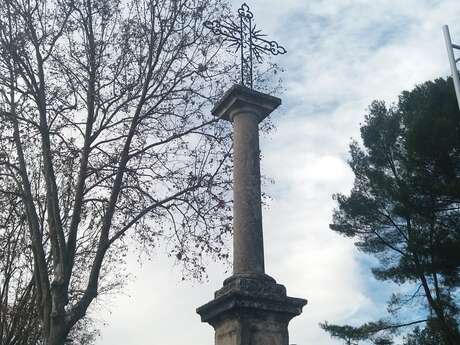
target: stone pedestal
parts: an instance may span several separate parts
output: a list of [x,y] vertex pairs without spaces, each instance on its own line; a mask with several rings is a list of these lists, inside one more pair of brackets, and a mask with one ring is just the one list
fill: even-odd
[[215,345],[289,345],[288,324],[291,319],[302,312],[302,307],[308,302],[303,299],[288,297],[284,286],[276,283],[270,276],[248,276],[240,275],[230,277],[224,282],[224,286],[215,293],[215,299],[197,309],[202,321],[208,323],[215,328]]
[[265,274],[261,203],[260,176],[260,157],[258,124],[281,104],[281,99],[235,84],[212,110],[213,115],[232,122],[234,131],[234,187],[233,260],[233,275],[225,280],[222,288],[216,292],[213,300],[197,309],[203,321],[213,326],[215,330],[215,345],[289,345],[288,323],[294,317],[300,314],[307,301],[303,299],[288,297],[284,286],[276,283],[274,279]]

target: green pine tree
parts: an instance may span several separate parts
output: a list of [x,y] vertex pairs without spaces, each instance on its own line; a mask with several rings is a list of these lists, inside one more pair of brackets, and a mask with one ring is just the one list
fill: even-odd
[[[389,107],[382,101],[373,101],[361,129],[362,146],[355,141],[349,146],[351,156],[349,163],[355,175],[354,185],[349,195],[338,194],[334,196],[338,206],[333,215],[333,223],[329,226],[333,231],[353,239],[360,250],[378,259],[378,265],[371,270],[377,279],[402,284],[413,284],[414,294],[407,296],[395,294],[389,302],[389,310],[394,312],[412,306],[426,306],[426,315],[420,320],[410,320],[398,323],[395,316],[393,320],[374,323],[379,327],[368,329],[364,326],[338,329],[329,324],[323,328],[333,336],[341,338],[349,345],[355,340],[370,339],[374,344],[388,342],[389,338],[377,338],[379,334],[427,320],[436,324],[430,331],[436,333],[445,345],[460,345],[458,300],[460,273],[460,117],[451,80],[437,79],[418,86],[410,92],[406,91],[400,95],[398,103]],[[361,334],[359,339],[350,338],[350,332]],[[408,345],[431,344],[414,342],[408,337]]]

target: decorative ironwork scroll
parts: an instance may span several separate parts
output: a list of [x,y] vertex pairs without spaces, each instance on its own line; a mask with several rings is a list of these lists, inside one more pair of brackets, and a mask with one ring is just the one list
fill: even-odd
[[241,57],[241,84],[252,89],[253,87],[253,62],[254,57],[259,64],[263,62],[262,55],[277,55],[287,53],[286,49],[280,45],[275,41],[270,41],[264,38],[266,35],[262,34],[253,23],[254,16],[246,3],[244,3],[238,10],[239,24],[229,20],[218,21],[218,20],[204,22],[205,27],[209,28],[214,34],[223,36],[225,41],[230,42],[229,47],[235,47],[235,52],[240,51]]

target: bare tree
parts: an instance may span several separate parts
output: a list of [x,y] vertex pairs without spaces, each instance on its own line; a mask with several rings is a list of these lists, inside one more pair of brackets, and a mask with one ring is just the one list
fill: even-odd
[[[42,344],[40,322],[36,300],[36,290],[33,277],[33,261],[31,249],[27,240],[27,223],[25,214],[21,204],[20,197],[15,185],[1,176],[2,182],[2,191],[0,195],[0,345],[35,345]],[[85,317],[73,328],[70,337],[74,344],[88,345],[94,343],[98,332],[95,322],[90,317]]]
[[24,211],[24,224],[33,259],[33,285],[43,340],[48,345],[63,344],[98,295],[119,285],[120,281],[107,273],[120,264],[130,238],[146,248],[152,248],[159,240],[168,241],[170,250],[192,275],[201,275],[204,269],[202,259],[203,252],[219,258],[228,256],[222,241],[230,231],[229,196],[229,160],[231,147],[229,129],[211,117],[208,107],[222,91],[230,66],[219,58],[220,43],[203,32],[202,21],[223,12],[226,6],[219,0],[133,0],[125,2],[109,0],[5,0],[0,3],[0,92],[2,99],[0,149],[0,174],[18,189],[18,208]]
[[34,298],[35,292],[32,276],[33,264],[29,259],[31,254],[24,240],[24,231],[26,231],[25,220],[20,211],[16,197],[9,193],[0,199],[1,210],[0,215],[0,344],[5,345],[28,345],[35,344],[40,337],[38,316]]

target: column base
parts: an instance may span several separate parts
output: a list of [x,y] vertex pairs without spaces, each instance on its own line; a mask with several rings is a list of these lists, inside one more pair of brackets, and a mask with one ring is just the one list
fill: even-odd
[[301,314],[303,306],[307,304],[306,300],[287,296],[285,287],[267,275],[239,274],[226,279],[222,288],[215,292],[215,299],[198,308],[197,312],[201,317],[202,322],[207,322],[215,328],[215,345],[289,345],[288,324],[293,317]]

